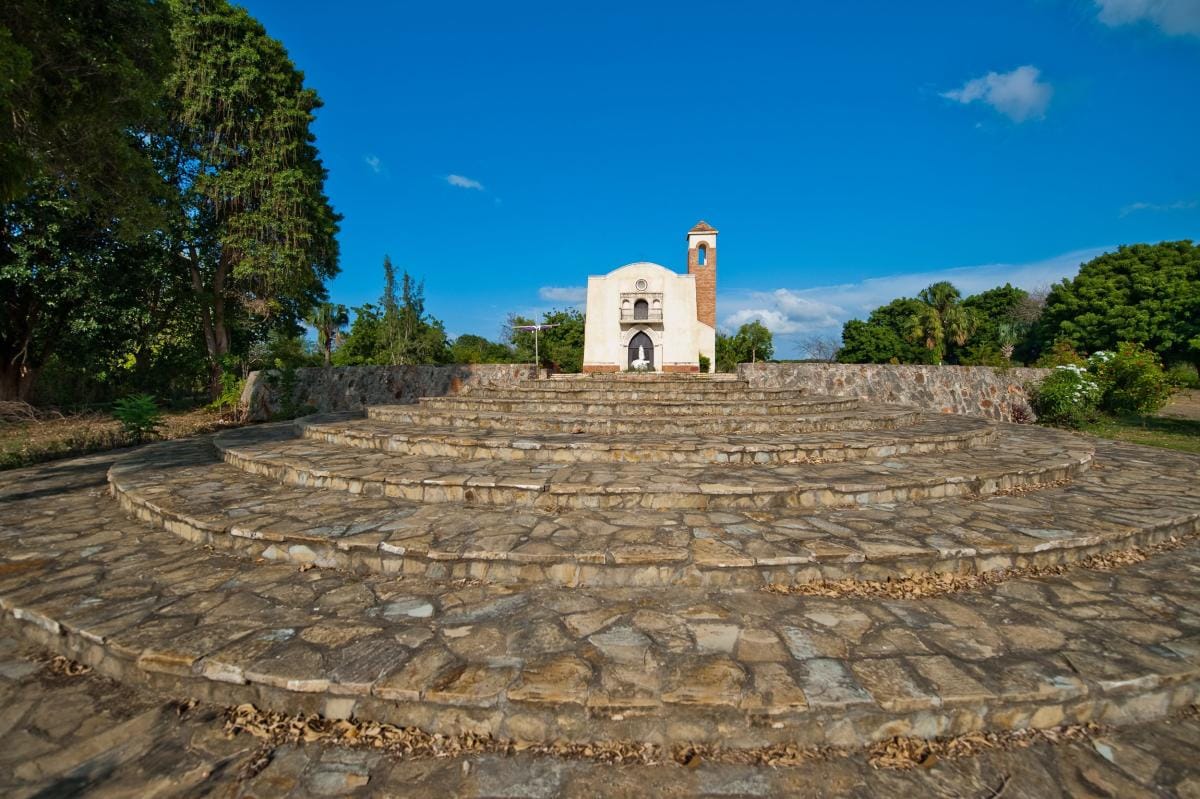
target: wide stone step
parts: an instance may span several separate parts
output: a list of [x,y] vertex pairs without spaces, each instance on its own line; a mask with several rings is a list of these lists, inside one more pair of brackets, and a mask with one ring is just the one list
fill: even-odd
[[118,461],[108,473],[112,491],[127,511],[176,535],[253,560],[287,561],[353,570],[502,583],[553,584],[572,586],[705,586],[735,589],[848,578],[881,580],[926,573],[972,573],[1010,567],[1045,566],[1200,530],[1200,485],[1188,477],[1186,456],[1151,464],[1131,457],[1128,450],[1104,446],[1098,456],[1105,465],[1069,484],[1019,496],[820,511],[573,510],[550,516],[531,509],[515,510],[446,503],[428,504],[281,485],[221,463],[205,440],[156,444]]
[[725,388],[721,385],[692,387],[674,389],[662,387],[637,385],[605,387],[579,386],[569,383],[535,386],[522,385],[514,387],[476,386],[468,387],[455,396],[461,398],[479,397],[515,401],[561,401],[584,402],[607,401],[632,402],[684,402],[707,401],[757,403],[769,401],[800,400],[810,395],[805,389],[752,389],[743,387]]
[[1073,435],[1009,425],[1000,427],[996,445],[986,450],[947,453],[937,458],[909,455],[877,460],[787,465],[764,468],[743,465],[617,464],[564,464],[490,460],[457,461],[439,457],[409,457],[347,448],[298,437],[291,424],[233,430],[216,435],[212,440],[226,462],[252,474],[261,474],[286,484],[428,502],[462,502],[470,504],[537,508],[544,511],[574,508],[664,509],[668,508],[760,510],[783,507],[839,507],[989,494],[1067,480],[1085,471],[1092,458],[1092,447]]
[[661,743],[707,742],[732,747],[776,744],[853,745],[902,735],[931,736],[1088,722],[1127,723],[1164,716],[1195,701],[1200,678],[1200,549],[1195,544],[1110,572],[1076,570],[1043,579],[1020,579],[935,600],[824,598],[686,588],[580,588],[474,585],[381,575],[360,577],[330,570],[297,571],[294,565],[257,563],[196,549],[122,514],[92,489],[107,464],[93,459],[7,475],[0,487],[7,514],[0,530],[0,608],[12,630],[119,679],[229,705],[251,702],[273,709],[377,720],[449,734],[467,732],[533,742],[622,740]]
[[923,416],[919,409],[896,406],[861,406],[853,410],[823,413],[795,411],[793,415],[709,416],[672,415],[668,416],[578,416],[532,412],[468,411],[436,408],[422,405],[384,405],[368,407],[368,418],[391,423],[429,427],[449,427],[474,430],[526,433],[563,433],[593,436],[640,435],[647,437],[683,435],[780,435],[822,432],[896,429],[916,423]]
[[578,381],[600,383],[697,383],[748,382],[732,373],[716,373],[712,374],[692,373],[648,373],[626,372],[607,372],[609,373],[571,374],[555,374],[550,376],[549,380],[555,382],[574,382]]
[[456,396],[420,398],[419,407],[442,412],[512,413],[549,414],[594,417],[598,416],[633,417],[691,416],[709,418],[724,416],[748,417],[759,416],[786,416],[849,411],[860,405],[856,398],[809,398],[750,402],[717,400],[665,400],[632,402],[619,399],[602,399],[581,401],[535,398],[508,399],[482,395],[454,395]]
[[991,421],[967,416],[929,415],[916,424],[896,430],[781,435],[729,436],[674,436],[618,435],[599,438],[567,433],[485,433],[464,428],[406,425],[349,416],[316,415],[296,421],[303,436],[325,443],[398,454],[476,460],[487,459],[566,463],[594,463],[601,462],[698,464],[709,463],[780,464],[803,462],[830,462],[962,450],[990,443],[996,435]]

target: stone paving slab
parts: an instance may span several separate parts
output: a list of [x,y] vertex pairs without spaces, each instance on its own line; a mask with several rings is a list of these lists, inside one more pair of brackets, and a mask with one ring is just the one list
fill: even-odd
[[707,463],[776,464],[841,461],[912,454],[926,454],[979,447],[993,442],[996,435],[994,422],[967,416],[929,415],[910,426],[892,430],[828,433],[721,436],[679,435],[662,438],[633,435],[594,437],[566,433],[494,432],[473,431],[461,428],[395,424],[348,414],[322,414],[298,419],[296,425],[304,437],[325,443],[398,454],[477,460],[491,459],[567,463],[592,463],[597,462],[702,464]]
[[860,406],[854,410],[768,416],[698,416],[676,415],[648,416],[592,416],[543,413],[533,406],[519,412],[443,410],[417,405],[385,405],[368,407],[367,416],[372,419],[401,424],[486,430],[562,433],[610,436],[615,435],[667,436],[684,435],[779,435],[803,433],[896,429],[917,423],[923,413],[915,408],[892,406]]
[[[832,599],[685,587],[660,589],[476,585],[383,575],[360,577],[332,570],[297,571],[294,565],[255,563],[200,550],[122,514],[99,490],[108,462],[95,457],[8,473],[0,479],[0,499],[6,511],[0,533],[0,608],[14,630],[120,679],[230,704],[251,700],[268,707],[374,719],[446,732],[472,731],[525,740],[707,741],[742,747],[778,743],[853,745],[899,735],[932,736],[1092,721],[1121,723],[1160,718],[1195,701],[1200,678],[1200,545],[1195,544],[1112,573],[1077,570],[1051,578],[1011,580],[980,591],[927,600]],[[1113,449],[1155,460],[1159,454],[1115,445]]]
[[865,751],[851,750],[767,765],[693,758],[686,767],[664,756],[662,763],[614,763],[533,753],[469,753],[440,757],[326,743],[266,745],[248,734],[226,736],[220,706],[200,705],[181,712],[181,703],[95,675],[63,676],[44,665],[46,653],[0,637],[0,735],[0,794],[15,799],[84,795],[91,797],[277,797],[376,796],[541,799],[557,797],[723,797],[938,796],[1049,799],[1056,797],[1196,797],[1200,789],[1194,754],[1200,747],[1200,721],[1194,711],[1161,721],[1100,730],[1085,738],[927,760],[925,766],[904,770],[876,766]]
[[774,465],[770,468],[731,464],[590,463],[535,463],[492,459],[467,461],[354,449],[300,437],[290,424],[237,429],[215,435],[213,442],[226,462],[246,472],[266,476],[285,484],[425,502],[462,502],[474,505],[532,507],[548,511],[579,508],[704,510],[839,507],[981,495],[1063,481],[1084,473],[1092,461],[1092,447],[1080,437],[1061,432],[1013,425],[998,425],[994,447],[929,457],[916,453],[847,462]]

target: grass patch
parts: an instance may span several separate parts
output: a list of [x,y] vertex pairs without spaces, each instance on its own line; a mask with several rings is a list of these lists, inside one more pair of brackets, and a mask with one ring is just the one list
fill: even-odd
[[1082,431],[1103,438],[1200,454],[1200,419],[1160,417],[1125,417],[1121,418],[1103,417],[1082,427]]
[[[30,414],[27,419],[11,418],[0,422],[0,470],[17,468],[60,458],[79,456],[131,445],[119,421],[106,414],[88,413],[69,416],[47,415],[38,416]],[[158,437],[165,439],[184,438],[238,425],[226,415],[209,409],[197,409],[181,412],[166,413]]]

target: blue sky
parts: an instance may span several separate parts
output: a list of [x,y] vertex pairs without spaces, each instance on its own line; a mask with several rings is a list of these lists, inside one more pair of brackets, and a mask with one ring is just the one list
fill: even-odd
[[842,321],[945,276],[970,292],[1010,280],[1032,288],[1074,273],[1080,261],[1120,243],[1200,237],[1200,0],[975,0],[971,2],[717,3],[319,3],[302,0],[252,0],[245,5],[285,47],[325,102],[315,128],[333,203],[342,215],[342,273],[331,286],[333,300],[353,306],[379,297],[383,254],[426,281],[427,308],[454,334],[469,332],[496,337],[508,312],[530,313],[580,302],[586,277],[641,259],[685,270],[684,232],[702,217],[720,229],[718,317],[722,327],[759,317],[777,332],[780,356],[795,357],[807,336],[836,333]]

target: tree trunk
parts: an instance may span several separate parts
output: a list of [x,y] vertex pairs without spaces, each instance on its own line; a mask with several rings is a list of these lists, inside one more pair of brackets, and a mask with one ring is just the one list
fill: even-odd
[[0,401],[29,402],[39,370],[26,368],[22,365],[3,362],[0,366]]
[[[227,256],[223,253],[219,261],[213,281],[211,303],[207,305],[202,303],[200,313],[202,330],[209,359],[209,389],[211,399],[216,400],[222,394],[224,369],[221,358],[229,352],[229,336],[225,321],[225,281],[229,266]],[[199,298],[203,298],[206,292],[199,266],[198,253],[194,247],[190,247],[189,266],[193,291]]]

